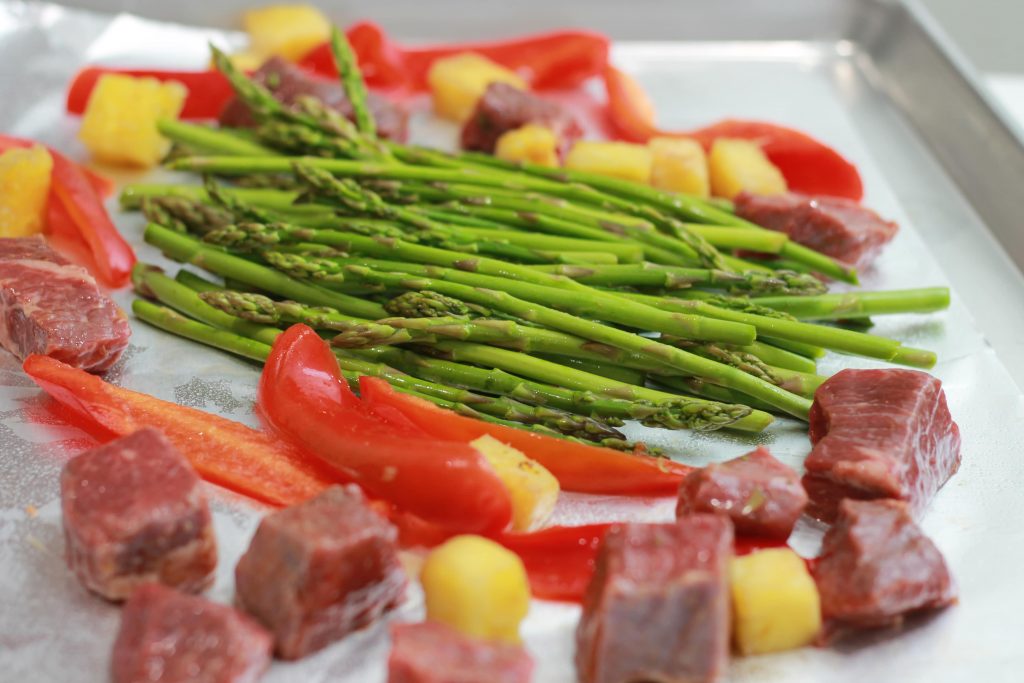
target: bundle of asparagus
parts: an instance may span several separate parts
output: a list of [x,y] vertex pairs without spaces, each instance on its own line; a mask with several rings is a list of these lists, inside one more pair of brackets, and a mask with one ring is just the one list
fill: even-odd
[[[607,177],[502,161],[477,154],[453,154],[380,140],[366,102],[365,87],[344,37],[336,33],[333,43],[342,81],[355,113],[353,123],[312,100],[287,109],[214,49],[215,61],[260,123],[252,132],[164,122],[161,130],[180,146],[170,167],[235,179],[235,185],[135,185],[121,196],[125,207],[142,209],[150,219],[144,238],[174,260],[202,268],[222,279],[218,284],[182,269],[174,279],[147,265],[135,270],[136,316],[167,331],[259,361],[282,328],[301,321],[331,340],[344,375],[352,384],[360,374],[382,377],[397,388],[474,417],[627,449],[637,449],[617,430],[626,419],[665,429],[763,431],[775,413],[806,419],[814,391],[823,380],[814,363],[827,349],[923,368],[935,363],[935,354],[844,326],[806,321],[865,320],[872,314],[937,311],[949,304],[946,289],[829,294],[814,273],[856,283],[853,270],[788,238],[743,221],[718,204]],[[737,258],[732,250],[756,251],[771,257],[757,262]]]

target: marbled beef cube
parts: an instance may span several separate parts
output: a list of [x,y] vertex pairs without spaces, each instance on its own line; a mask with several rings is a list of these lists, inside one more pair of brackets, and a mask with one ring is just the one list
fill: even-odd
[[905,503],[893,500],[859,501],[847,499],[841,503],[837,520],[824,537],[822,555],[813,565],[813,574],[818,587],[826,632],[832,639],[852,628],[879,627],[898,624],[906,614],[948,606],[956,601],[956,592],[951,575],[941,553],[914,522]]
[[530,683],[534,662],[523,647],[504,643],[472,639],[441,623],[426,622],[415,624],[398,624],[391,628],[392,647],[388,662],[388,683]]
[[498,139],[502,134],[529,124],[536,124],[551,129],[558,141],[560,153],[566,151],[573,142],[582,136],[583,131],[576,119],[564,108],[556,102],[550,101],[505,83],[490,83],[478,102],[473,113],[464,125],[461,134],[461,145],[463,149],[493,153]]
[[368,506],[360,490],[353,486],[335,486],[309,501],[271,514],[263,519],[248,549],[236,568],[237,603],[274,632],[277,654],[286,659],[297,659],[321,648],[368,624],[396,605],[404,594],[406,578],[398,557],[395,528]]
[[[252,74],[252,79],[267,88],[276,99],[287,106],[295,106],[302,97],[311,97],[319,100],[327,107],[336,111],[350,120],[354,118],[353,108],[338,80],[319,77],[276,55],[268,60]],[[404,109],[371,91],[367,97],[367,104],[374,117],[379,135],[400,142],[406,139],[408,114]],[[256,125],[250,109],[244,101],[235,98],[226,105],[219,118],[221,125],[233,127],[252,127]]]
[[728,564],[733,552],[733,529],[729,518],[720,515],[694,514],[681,518],[674,524],[627,524],[610,528],[598,552],[595,571],[584,597],[582,617],[576,633],[576,667],[581,683],[637,683],[645,680],[661,683],[702,683],[716,680],[726,667],[730,632],[730,596],[727,581]]
[[804,486],[810,498],[808,513],[827,521],[833,518],[839,501],[845,498],[867,499],[894,498],[907,501],[915,513],[924,508],[935,494],[958,469],[961,461],[959,428],[950,415],[940,381],[925,372],[900,369],[859,370],[847,369],[834,375],[817,389],[810,413],[810,436],[813,448],[805,462]]
[[796,193],[768,196],[742,193],[735,198],[735,209],[738,216],[766,228],[787,233],[794,241],[861,269],[870,265],[888,242],[896,235],[898,228],[896,223],[882,219],[877,213],[852,200],[825,196],[809,196]]
[[111,600],[124,600],[141,583],[156,581],[190,592],[199,592],[212,582],[218,556],[210,513],[199,477],[183,455],[156,429],[147,428],[79,455],[67,463],[61,475],[62,512],[68,565],[87,588]]
[[111,670],[113,683],[253,683],[259,679],[271,663],[272,637],[254,620],[229,606],[213,603],[201,597],[188,595],[151,582],[138,588],[124,606],[120,630],[113,649]]
[[755,450],[732,460],[695,470],[689,474],[681,485],[676,515],[680,517],[697,512],[724,513],[732,519],[737,534],[786,539],[807,504],[807,496],[795,471],[773,457],[767,448],[760,447]]

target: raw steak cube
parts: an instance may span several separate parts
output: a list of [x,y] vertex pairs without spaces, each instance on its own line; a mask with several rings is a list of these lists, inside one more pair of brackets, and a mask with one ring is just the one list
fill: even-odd
[[841,499],[897,498],[909,502],[915,513],[923,509],[942,485],[958,470],[961,460],[959,431],[949,412],[940,381],[924,372],[900,369],[860,370],[847,369],[836,374],[818,388],[810,414],[810,437],[814,447],[805,462],[804,486],[810,497],[809,512],[820,519],[831,520]]
[[398,558],[395,529],[368,506],[360,490],[353,486],[335,486],[309,501],[271,514],[263,519],[248,549],[236,568],[236,590],[239,605],[267,626],[274,633],[277,653],[285,659],[297,659],[321,648],[368,624],[396,605],[403,597],[406,579]]
[[702,683],[716,680],[726,667],[730,632],[730,595],[727,580],[728,565],[733,552],[733,528],[729,519],[721,515],[695,514],[684,517],[673,524],[627,524],[610,528],[599,550],[594,574],[584,597],[582,617],[576,633],[576,664],[579,680],[584,683],[636,683],[644,680],[662,683]]
[[0,238],[0,345],[22,360],[32,354],[46,355],[88,371],[103,372],[115,363],[127,345],[131,332],[126,316],[110,297],[100,291],[94,279],[86,270],[65,260],[48,246],[40,237],[23,238]]
[[187,595],[152,582],[138,588],[124,606],[120,630],[114,645],[112,660],[112,679],[114,683],[251,683],[259,680],[271,662],[272,638],[255,620],[228,606],[217,604],[198,596]]
[[875,212],[849,199],[824,196],[811,196],[794,193],[770,196],[741,193],[735,200],[736,215],[761,226],[786,233],[795,241],[858,268],[865,268],[871,264],[886,244],[894,237],[898,230],[897,224],[883,219]]
[[202,591],[212,580],[218,557],[209,509],[198,475],[180,452],[156,429],[147,428],[81,454],[67,463],[61,475],[62,512],[68,565],[87,588],[111,600],[124,600],[139,584],[156,581],[190,592]]
[[388,662],[388,683],[530,683],[533,669],[533,661],[523,647],[501,643],[472,639],[441,623],[426,622],[415,624],[398,624],[391,629],[392,647]]
[[850,627],[880,627],[899,623],[906,614],[948,606],[956,601],[956,593],[950,573],[941,553],[914,522],[905,503],[891,500],[865,501],[845,500],[840,504],[837,521],[825,535],[821,557],[814,563],[813,572],[819,591],[826,630],[834,637]]
[[716,512],[730,516],[738,534],[786,539],[807,503],[807,495],[796,472],[773,457],[767,448],[760,447],[738,458],[696,470],[689,474],[680,488],[677,516],[681,517],[694,512]]
[[559,148],[563,152],[569,148],[573,142],[582,136],[582,129],[574,117],[560,105],[514,87],[506,83],[491,83],[478,101],[473,113],[464,125],[461,135],[461,145],[464,149],[493,153],[498,139],[502,134],[531,123],[550,128],[559,142]]
[[[338,80],[321,78],[282,58],[275,56],[266,61],[252,76],[253,80],[267,88],[276,99],[288,106],[296,105],[302,97],[311,97],[319,100],[327,107],[352,120],[354,115],[352,106]],[[375,119],[379,135],[385,138],[400,141],[406,139],[408,115],[403,109],[371,91],[366,102]],[[222,125],[233,127],[254,127],[256,123],[248,106],[241,100],[236,98],[227,103],[219,118]]]

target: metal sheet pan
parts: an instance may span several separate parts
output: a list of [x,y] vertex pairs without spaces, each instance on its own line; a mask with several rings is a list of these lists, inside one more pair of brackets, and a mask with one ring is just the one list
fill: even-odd
[[[937,498],[923,522],[948,557],[961,589],[960,605],[901,634],[836,650],[813,650],[734,660],[730,681],[1020,680],[1019,634],[1024,632],[1024,593],[1017,575],[1024,553],[1020,484],[1024,482],[1024,399],[1006,366],[1021,378],[1024,353],[1024,282],[981,219],[998,235],[1014,203],[1013,191],[992,194],[984,189],[1012,184],[1020,148],[1001,136],[1000,123],[924,27],[901,5],[823,2],[788,34],[771,4],[729,2],[753,22],[761,11],[778,39],[761,43],[730,32],[724,15],[706,28],[713,41],[619,43],[614,57],[649,88],[665,124],[683,127],[729,116],[766,118],[803,128],[846,152],[864,171],[868,203],[904,225],[900,235],[864,282],[871,289],[953,283],[955,295],[951,311],[928,317],[896,316],[882,320],[877,332],[936,350],[953,412],[964,433],[964,468]],[[118,623],[116,609],[87,595],[63,567],[56,477],[66,456],[90,444],[88,438],[72,428],[47,422],[37,391],[8,354],[0,354],[0,681],[105,681],[109,648]],[[81,151],[74,140],[75,124],[60,114],[66,81],[81,63],[204,65],[206,40],[230,41],[218,32],[155,24],[132,17],[83,14],[36,2],[0,4],[0,130],[37,138],[70,151]],[[135,324],[133,345],[110,377],[122,385],[247,422],[258,370],[248,364]],[[387,643],[380,624],[303,662],[274,665],[267,681],[382,681]],[[536,602],[525,626],[526,643],[538,661],[537,681],[572,681],[572,630],[579,612],[572,606]],[[233,568],[263,510],[223,491],[213,497],[222,559],[212,598],[230,601]],[[670,501],[616,501],[568,495],[560,504],[559,520],[572,523],[617,515],[660,520],[671,515]],[[750,439],[647,431],[635,432],[696,463],[729,458],[751,448]],[[762,440],[786,461],[798,467],[809,447],[801,425],[782,419]],[[140,241],[140,218],[119,214],[115,218],[146,260],[167,263]],[[928,92],[945,92],[941,111],[956,111],[964,122],[944,130]],[[802,525],[795,540],[799,551],[813,554],[821,529]],[[448,140],[452,131],[421,118],[415,129],[427,140]],[[869,361],[830,355],[821,369],[876,366]],[[415,591],[394,618],[417,618],[423,609]],[[948,171],[939,161],[971,170],[966,180]],[[124,306],[131,295],[117,294]]]

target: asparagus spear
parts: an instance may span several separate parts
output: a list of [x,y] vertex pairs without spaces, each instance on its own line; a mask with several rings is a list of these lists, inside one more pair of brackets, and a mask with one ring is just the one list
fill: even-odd
[[336,28],[332,28],[331,43],[332,53],[336,64],[346,97],[351,104],[356,126],[359,132],[370,138],[375,138],[377,134],[376,122],[367,102],[367,90],[355,56],[346,36]]
[[919,289],[872,292],[852,292],[829,294],[807,297],[766,297],[757,299],[756,304],[785,312],[801,320],[834,320],[895,313],[927,313],[946,309],[949,305],[949,290],[945,286]]
[[[748,344],[755,340],[750,327],[708,323],[709,317],[669,314],[650,307],[630,303],[614,295],[589,289],[583,290],[563,289],[460,270],[392,261],[354,258],[332,259],[311,259],[295,255],[284,258],[273,252],[267,252],[264,258],[277,267],[286,267],[297,273],[312,273],[319,267],[320,273],[313,276],[322,279],[340,275],[344,278],[349,266],[368,266],[377,270],[387,270],[445,280],[473,287],[500,290],[523,300],[600,320],[611,321],[643,330],[652,330],[699,340],[721,341],[729,343]],[[394,247],[374,242],[369,250],[359,246],[356,250],[365,253],[386,253]]]

